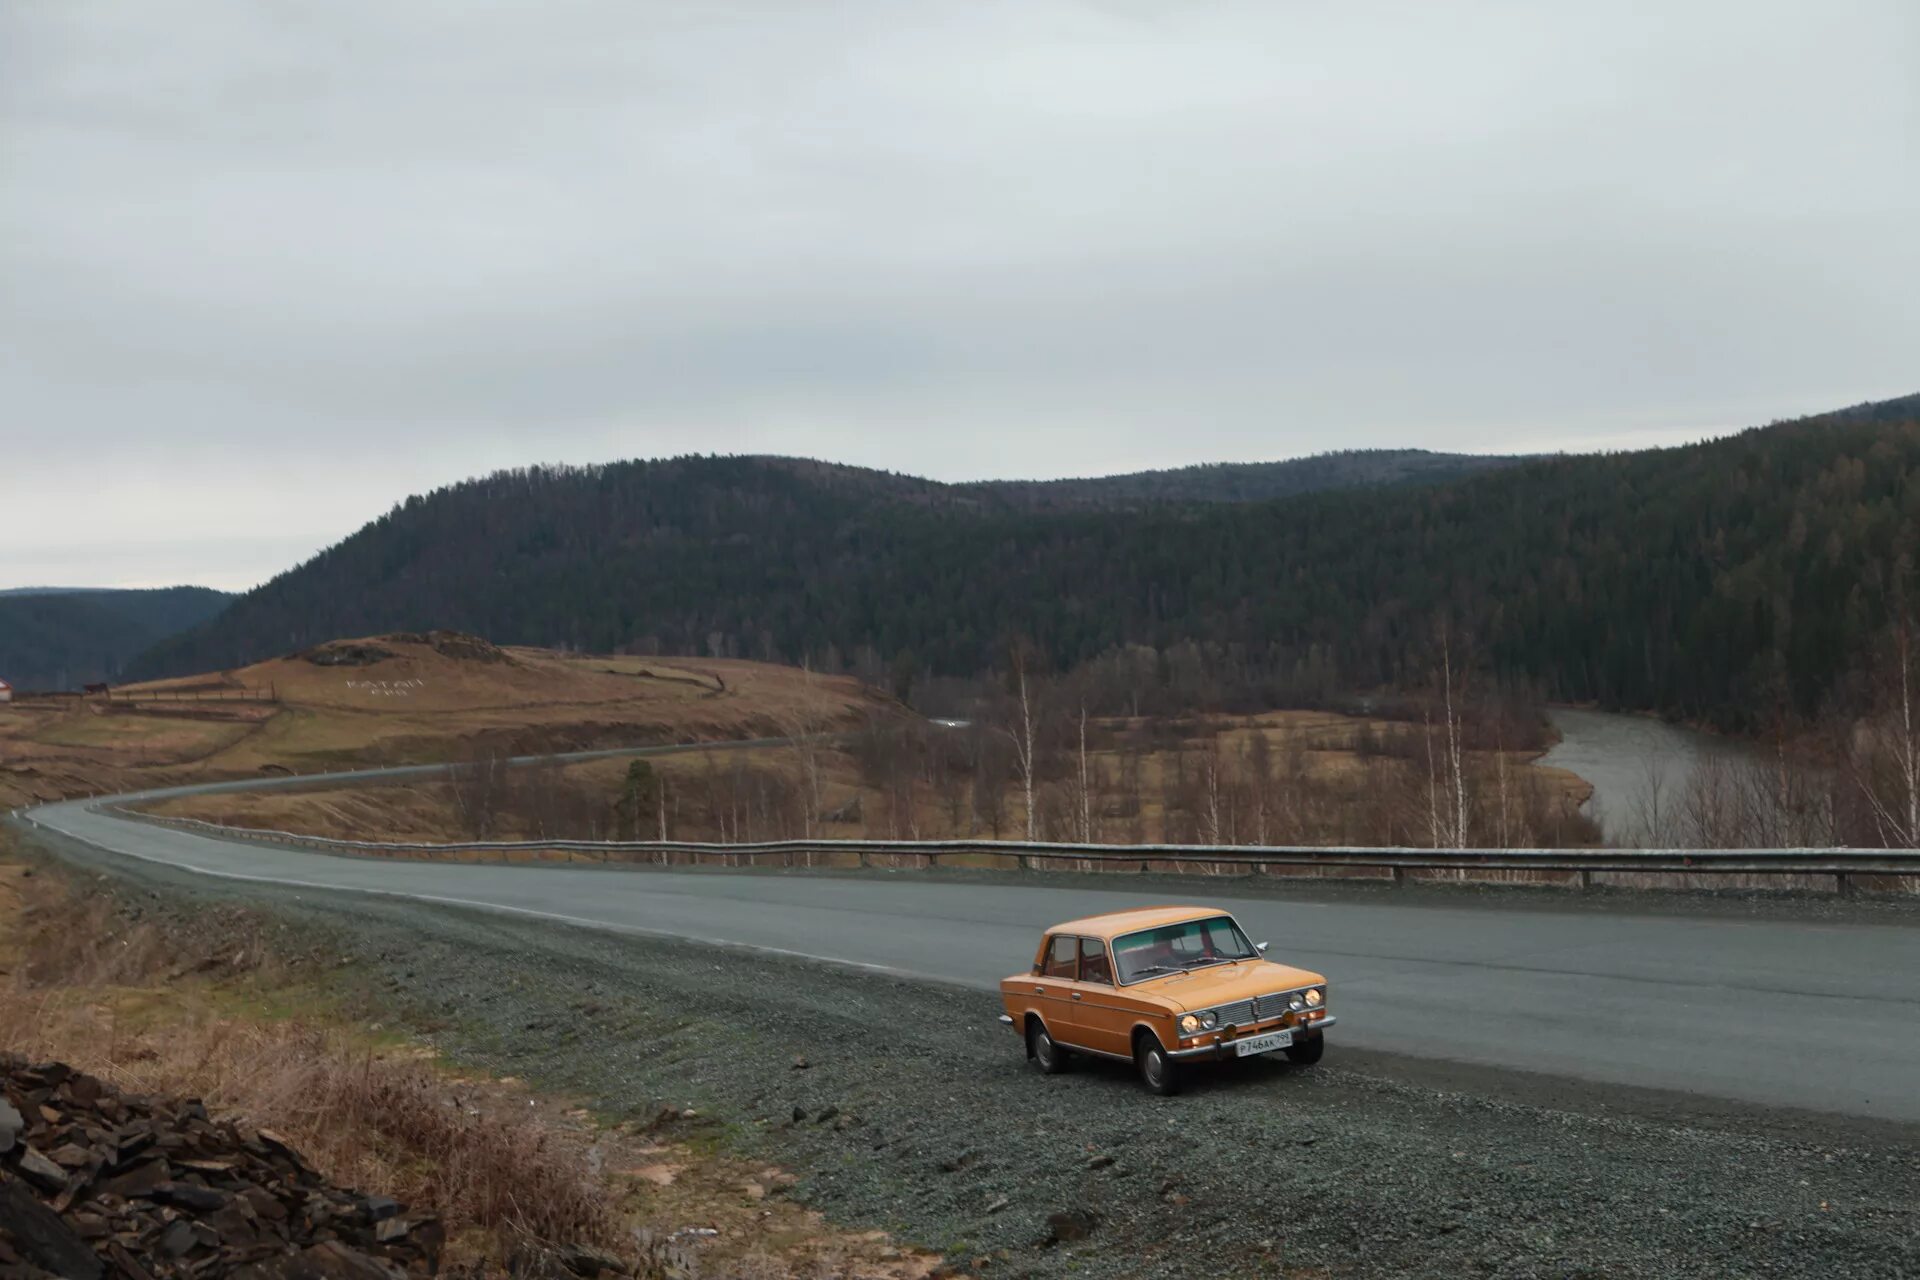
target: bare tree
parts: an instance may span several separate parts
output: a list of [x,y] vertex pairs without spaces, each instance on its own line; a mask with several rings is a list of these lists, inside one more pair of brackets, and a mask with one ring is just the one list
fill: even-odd
[[[1423,712],[1428,768],[1429,826],[1434,847],[1467,848],[1471,812],[1463,756],[1463,719],[1461,705],[1456,701],[1455,673],[1451,658],[1451,635],[1443,621],[1440,630],[1442,664],[1439,674],[1440,711],[1442,718],[1437,759],[1431,712]],[[1461,679],[1460,700],[1464,701],[1465,681]]]
[[1670,787],[1668,763],[1664,757],[1650,751],[1641,760],[1642,779],[1635,805],[1635,843],[1644,848],[1671,848],[1673,817],[1668,800]]
[[1265,730],[1256,724],[1243,752],[1243,762],[1246,784],[1248,788],[1253,826],[1251,842],[1262,847],[1271,843],[1269,807],[1274,786],[1273,765],[1270,746]]
[[489,747],[476,746],[466,762],[450,765],[447,770],[447,780],[455,811],[464,829],[474,840],[485,840],[492,836],[507,800],[509,766],[503,757]]
[[1078,840],[1085,844],[1094,840],[1092,791],[1089,776],[1087,742],[1087,710],[1082,704],[1079,721],[1078,756]]
[[789,750],[793,755],[800,781],[802,799],[801,822],[803,838],[813,838],[818,832],[822,810],[821,756],[826,747],[827,721],[814,694],[815,674],[809,666],[805,674],[805,693],[797,708],[779,717]]
[[1884,847],[1920,848],[1920,721],[1915,703],[1920,691],[1914,668],[1916,658],[1911,625],[1904,617],[1895,628],[1890,651],[1875,682],[1875,701],[1865,721],[1850,735],[1847,754],[1850,775],[1871,811],[1879,839]]
[[1038,816],[1035,801],[1036,777],[1036,721],[1027,672],[1028,659],[1023,649],[1015,648],[1014,667],[1018,706],[1018,721],[1007,732],[1013,741],[1016,761],[1023,790],[1026,838],[1029,843],[1037,840]]

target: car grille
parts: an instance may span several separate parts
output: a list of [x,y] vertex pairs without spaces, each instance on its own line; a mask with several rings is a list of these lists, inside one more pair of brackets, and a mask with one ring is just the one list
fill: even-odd
[[1219,1025],[1245,1025],[1278,1017],[1288,1012],[1290,992],[1277,992],[1216,1007]]

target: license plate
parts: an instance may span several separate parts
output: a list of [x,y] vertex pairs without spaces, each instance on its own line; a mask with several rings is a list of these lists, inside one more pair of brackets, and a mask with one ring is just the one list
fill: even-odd
[[1248,1037],[1235,1042],[1235,1051],[1238,1056],[1249,1056],[1286,1048],[1292,1044],[1292,1030],[1281,1030],[1256,1036]]

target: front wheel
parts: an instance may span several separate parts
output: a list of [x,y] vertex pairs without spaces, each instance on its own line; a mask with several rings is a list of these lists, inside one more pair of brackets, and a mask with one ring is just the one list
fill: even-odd
[[1324,1054],[1325,1040],[1323,1033],[1315,1033],[1297,1040],[1283,1051],[1291,1063],[1301,1066],[1310,1066],[1319,1062]]
[[1136,1046],[1136,1063],[1144,1086],[1155,1095],[1166,1096],[1177,1093],[1179,1085],[1176,1064],[1154,1035],[1141,1035]]
[[1037,1021],[1030,1025],[1028,1035],[1030,1056],[1043,1074],[1053,1075],[1063,1073],[1068,1067],[1068,1054],[1051,1037],[1044,1024]]

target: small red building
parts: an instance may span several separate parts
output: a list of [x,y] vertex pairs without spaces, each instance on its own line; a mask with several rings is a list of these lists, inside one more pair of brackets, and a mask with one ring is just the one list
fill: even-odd
[[11,685],[7,683],[4,679],[0,679],[0,704],[10,703],[13,698],[13,690]]

